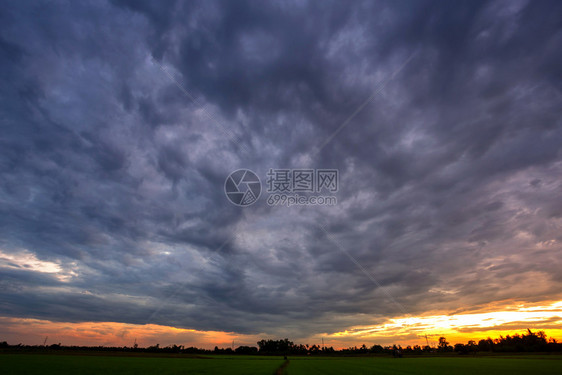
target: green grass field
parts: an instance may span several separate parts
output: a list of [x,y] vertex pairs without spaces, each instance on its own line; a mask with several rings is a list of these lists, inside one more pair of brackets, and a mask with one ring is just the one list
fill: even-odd
[[489,357],[485,358],[461,357],[402,358],[400,359],[390,358],[318,358],[306,359],[292,358],[288,367],[287,375],[346,374],[354,375],[367,374],[385,375],[396,374],[476,374],[480,375],[487,374],[499,375],[504,374],[562,374],[562,357],[555,357],[543,358]]
[[[0,373],[4,375],[18,374],[86,374],[128,374],[182,374],[186,375],[201,374],[242,374],[246,375],[261,374],[272,375],[285,362],[279,357],[214,356],[195,358],[128,357],[112,356],[24,354],[1,354],[0,359]],[[465,357],[429,357],[396,359],[387,357],[361,358],[311,358],[291,357],[284,374],[288,375],[343,374],[374,374],[378,375],[393,374],[511,374],[562,374],[562,356],[547,356]]]
[[274,357],[247,358],[243,357],[229,358],[174,358],[140,357],[96,356],[27,354],[5,354],[0,356],[0,375],[25,374],[33,375],[38,374],[51,375],[51,374],[110,375],[158,374],[165,375],[180,374],[185,375],[214,374],[252,375],[273,374],[284,362],[282,358]]

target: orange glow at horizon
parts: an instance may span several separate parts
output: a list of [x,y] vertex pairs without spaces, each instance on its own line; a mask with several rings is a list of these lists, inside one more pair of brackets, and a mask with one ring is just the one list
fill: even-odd
[[445,336],[450,343],[465,343],[469,340],[480,340],[488,337],[495,338],[521,332],[529,328],[533,330],[545,330],[548,336],[559,340],[562,336],[562,300],[547,305],[529,306],[518,305],[514,306],[506,306],[504,311],[495,311],[448,315],[437,315],[414,317],[406,317],[390,319],[384,324],[373,326],[360,326],[332,334],[330,338],[347,341],[381,341],[390,343],[389,338],[403,345],[426,345],[425,335],[431,336],[430,345],[435,344],[438,336]]
[[193,346],[200,348],[230,347],[233,341],[238,345],[254,345],[259,340],[249,335],[242,335],[230,332],[212,331],[201,331],[154,324],[143,325],[112,322],[54,322],[46,320],[0,317],[0,340],[13,344],[24,343],[22,344],[37,345],[42,344],[44,339],[48,337],[47,345],[60,343],[64,345],[89,346],[125,346],[132,347],[136,341],[140,347],[146,347],[158,344],[162,347],[176,344],[188,347]]
[[[386,345],[394,344],[407,345],[426,345],[425,335],[428,335],[430,345],[435,345],[439,336],[445,336],[450,343],[465,343],[469,340],[478,340],[489,337],[495,338],[522,332],[528,328],[535,330],[544,330],[548,336],[558,340],[562,338],[562,300],[548,304],[531,306],[517,305],[505,306],[502,310],[448,315],[437,315],[393,318],[380,325],[351,327],[341,332],[290,339],[296,343],[318,344],[323,337],[327,346],[332,346],[337,349],[364,344],[370,346],[375,344]],[[158,344],[163,347],[173,344],[211,349],[215,347],[230,347],[234,340],[235,346],[245,345],[256,346],[256,342],[264,338],[280,338],[268,334],[244,335],[231,332],[213,331],[204,331],[152,324],[143,325],[112,322],[52,322],[47,320],[0,317],[0,341],[7,341],[11,344],[19,344],[40,345],[47,336],[47,345],[57,343],[65,345],[106,346],[133,346],[135,340],[142,348]]]

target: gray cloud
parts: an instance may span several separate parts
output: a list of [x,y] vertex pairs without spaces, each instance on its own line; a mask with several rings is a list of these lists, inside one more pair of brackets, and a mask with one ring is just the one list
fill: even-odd
[[[504,300],[533,301],[560,298],[562,136],[560,78],[560,2],[394,2],[269,4],[218,2],[167,3],[114,1],[95,5],[7,4],[0,14],[1,113],[0,156],[0,251],[18,257],[25,251],[74,273],[65,281],[38,269],[0,268],[0,305],[5,315],[68,321],[110,321],[165,324],[195,329],[305,336],[383,320],[403,313],[387,292],[410,314],[438,311],[460,311]],[[268,207],[263,200],[244,210],[229,204],[223,192],[224,179],[232,170],[248,167],[264,177],[269,168],[339,168],[341,183],[337,207]],[[386,80],[383,89],[320,153],[314,151]],[[366,277],[317,226],[318,222],[378,280],[382,289]],[[159,63],[196,99],[191,101],[160,69]],[[412,59],[399,73],[395,71],[412,55]]]

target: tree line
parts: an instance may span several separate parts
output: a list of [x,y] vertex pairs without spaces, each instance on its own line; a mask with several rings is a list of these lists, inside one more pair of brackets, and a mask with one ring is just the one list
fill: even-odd
[[205,349],[180,345],[171,345],[161,348],[159,344],[146,347],[140,347],[136,344],[130,347],[84,346],[65,346],[61,344],[41,345],[10,345],[6,341],[0,342],[0,351],[33,351],[42,350],[57,351],[61,350],[70,351],[93,351],[110,352],[114,351],[127,352],[152,353],[203,354],[259,355],[354,355],[387,354],[397,356],[408,355],[420,355],[426,353],[442,353],[475,354],[479,352],[562,352],[562,344],[553,338],[547,339],[547,335],[542,331],[533,332],[529,328],[526,333],[503,336],[494,339],[489,338],[478,341],[470,340],[465,344],[459,343],[451,346],[445,337],[440,337],[437,346],[422,346],[418,345],[402,347],[401,345],[392,345],[386,346],[376,345],[368,346],[364,344],[360,348],[356,346],[337,350],[331,347],[317,345],[297,344],[286,338],[276,340],[270,339],[257,341],[257,346],[239,346],[235,348],[223,348]]

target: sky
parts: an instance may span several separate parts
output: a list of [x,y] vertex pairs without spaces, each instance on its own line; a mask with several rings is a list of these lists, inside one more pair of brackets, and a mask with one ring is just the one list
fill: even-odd
[[[421,344],[445,334],[454,343],[534,328],[562,340],[562,21],[561,1],[270,1],[113,1],[85,2],[55,1],[4,1],[0,15],[0,340],[29,344],[55,343],[83,345],[178,345],[206,347],[254,344],[262,338],[289,338],[294,342],[342,347],[365,344]],[[338,190],[322,193],[337,198],[337,204],[268,205],[268,174],[269,170],[337,170]],[[242,206],[233,204],[224,191],[228,175],[239,169],[251,170],[261,180],[261,195],[254,203]]]

